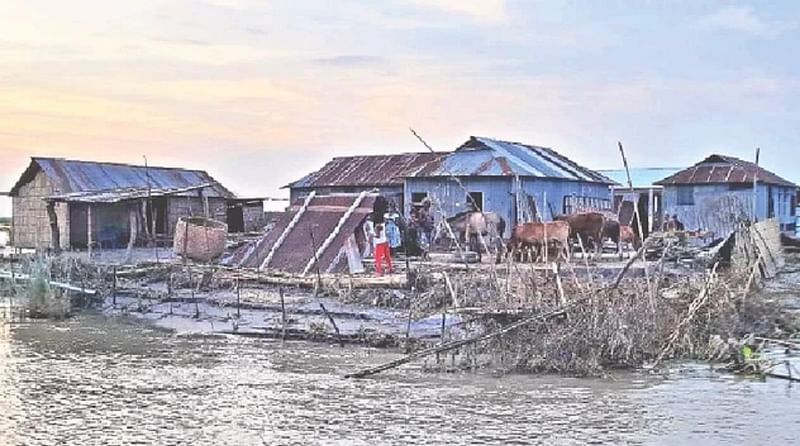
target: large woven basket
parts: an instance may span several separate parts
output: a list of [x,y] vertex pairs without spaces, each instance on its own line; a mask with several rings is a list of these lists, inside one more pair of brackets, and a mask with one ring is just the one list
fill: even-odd
[[194,260],[207,262],[220,256],[224,251],[227,232],[227,225],[219,221],[202,217],[183,217],[178,220],[175,231],[173,249],[177,255]]

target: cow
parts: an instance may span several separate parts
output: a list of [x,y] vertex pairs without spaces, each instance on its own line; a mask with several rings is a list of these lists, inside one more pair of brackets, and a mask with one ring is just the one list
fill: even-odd
[[627,225],[620,225],[619,232],[619,244],[626,243],[630,244],[637,251],[641,246],[641,241],[631,226]]
[[560,215],[553,218],[557,221],[564,221],[569,224],[570,232],[570,237],[579,239],[583,246],[587,248],[594,246],[596,251],[599,253],[601,248],[607,219],[603,214],[596,212],[587,212],[578,214],[566,215]]
[[506,223],[504,219],[494,212],[487,212],[471,211],[448,218],[447,221],[452,227],[456,235],[463,237],[462,241],[469,244],[470,250],[476,252],[480,261],[483,247],[480,238],[484,237],[485,248],[488,250],[488,246],[493,246],[498,247],[498,253],[501,249],[502,245],[502,238]]
[[537,222],[523,223],[518,225],[513,228],[511,238],[508,244],[508,251],[512,256],[518,251],[528,248],[536,250],[541,250],[545,245],[545,243],[554,243],[557,247],[558,257],[564,256],[567,261],[569,260],[569,241],[570,227],[568,223],[563,221],[554,221],[552,222]]

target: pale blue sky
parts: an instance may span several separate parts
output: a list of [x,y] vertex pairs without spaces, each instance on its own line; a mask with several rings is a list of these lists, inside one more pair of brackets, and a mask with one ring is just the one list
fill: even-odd
[[[800,182],[800,75],[800,2],[713,2],[675,1],[537,2],[491,0],[289,1],[231,0],[130,2],[29,0],[0,3],[4,24],[0,32],[0,190],[8,190],[34,154],[139,163],[145,153],[152,164],[204,168],[230,188],[243,195],[286,195],[277,188],[315,169],[334,155],[423,150],[407,130],[413,126],[439,150],[453,149],[473,134],[550,146],[585,165],[596,169],[620,167],[616,141],[625,143],[632,166],[676,166],[692,164],[713,151],[751,159],[756,145],[762,148],[762,165],[793,181]],[[8,200],[0,198],[0,215],[10,215]]]

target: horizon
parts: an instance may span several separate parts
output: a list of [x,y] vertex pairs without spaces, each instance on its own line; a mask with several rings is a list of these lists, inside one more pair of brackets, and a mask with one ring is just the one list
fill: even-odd
[[[616,141],[623,142],[631,168],[689,167],[713,152],[753,161],[756,147],[761,147],[761,166],[790,181],[799,182],[800,115],[794,106],[800,99],[800,63],[789,56],[800,48],[800,5],[790,2],[732,2],[645,4],[634,2],[553,4],[495,0],[389,0],[368,4],[346,0],[332,7],[324,2],[262,4],[253,0],[145,1],[129,4],[38,0],[5,6],[7,26],[0,30],[0,158],[0,193],[9,191],[34,156],[142,164],[145,155],[151,165],[204,170],[226,187],[243,196],[289,197],[283,186],[318,169],[335,156],[426,151],[407,129],[414,128],[438,151],[452,151],[473,134],[549,147],[593,171],[622,168]],[[0,197],[0,216],[11,216],[10,197]]]

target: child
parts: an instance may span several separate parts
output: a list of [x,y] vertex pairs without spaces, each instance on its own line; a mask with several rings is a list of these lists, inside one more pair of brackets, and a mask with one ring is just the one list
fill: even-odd
[[383,259],[385,259],[387,264],[387,270],[390,275],[392,272],[392,268],[389,244],[384,225],[384,223],[374,224],[374,229],[373,242],[374,250],[375,270],[377,274],[382,274],[382,267]]

